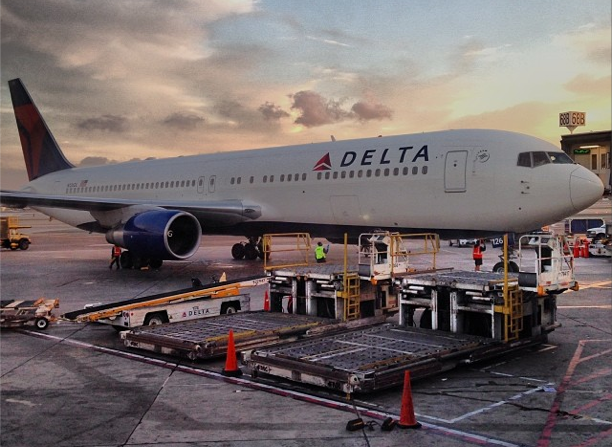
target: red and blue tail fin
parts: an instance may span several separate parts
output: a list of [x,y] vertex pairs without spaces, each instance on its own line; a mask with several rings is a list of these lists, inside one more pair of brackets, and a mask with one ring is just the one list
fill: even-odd
[[47,126],[42,116],[35,105],[25,87],[20,79],[13,79],[8,82],[16,120],[29,180],[33,180],[37,178],[56,171],[73,168],[72,164],[68,162]]

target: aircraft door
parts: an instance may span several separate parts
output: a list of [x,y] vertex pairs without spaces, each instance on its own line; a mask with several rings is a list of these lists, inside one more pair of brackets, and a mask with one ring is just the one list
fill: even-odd
[[205,180],[205,176],[200,176],[198,180],[197,189],[198,193],[202,194],[203,193],[205,192],[206,183]]
[[466,192],[466,169],[468,154],[468,150],[457,150],[455,151],[449,151],[446,155],[444,180],[445,192],[452,193]]

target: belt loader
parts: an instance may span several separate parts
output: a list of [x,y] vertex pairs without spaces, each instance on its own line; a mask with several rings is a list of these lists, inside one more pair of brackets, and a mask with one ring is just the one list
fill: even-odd
[[160,294],[106,304],[95,305],[63,314],[63,318],[79,322],[95,322],[112,325],[116,330],[125,330],[135,327],[178,322],[250,310],[250,295],[240,293],[241,289],[266,284],[267,279],[261,275],[229,281],[207,284]]

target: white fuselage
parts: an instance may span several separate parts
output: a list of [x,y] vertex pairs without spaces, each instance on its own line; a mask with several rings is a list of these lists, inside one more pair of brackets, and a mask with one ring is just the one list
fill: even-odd
[[[532,167],[518,166],[519,153],[532,152],[562,153],[554,146],[541,140],[516,133],[488,130],[457,130],[379,138],[363,139],[125,163],[109,166],[70,169],[52,173],[30,182],[25,189],[36,193],[95,198],[123,198],[137,201],[189,203],[235,200],[247,208],[251,205],[260,207],[261,217],[237,226],[195,216],[199,219],[204,233],[247,234],[264,234],[267,228],[278,230],[306,231],[323,236],[327,233],[338,234],[348,228],[381,228],[402,231],[428,230],[451,234],[525,232],[555,222],[592,204],[601,194],[601,181],[585,168],[569,163],[550,163]],[[126,220],[120,213],[111,214],[38,207],[45,213],[74,226],[82,225],[97,219],[106,229]]]

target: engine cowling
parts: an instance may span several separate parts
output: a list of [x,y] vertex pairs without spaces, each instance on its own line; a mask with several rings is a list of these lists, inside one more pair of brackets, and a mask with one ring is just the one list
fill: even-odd
[[114,228],[106,233],[106,240],[110,243],[120,246],[141,257],[169,260],[182,260],[191,257],[199,248],[202,232],[199,222],[193,215],[185,212],[173,210],[155,210],[140,213],[130,218],[126,223]]

